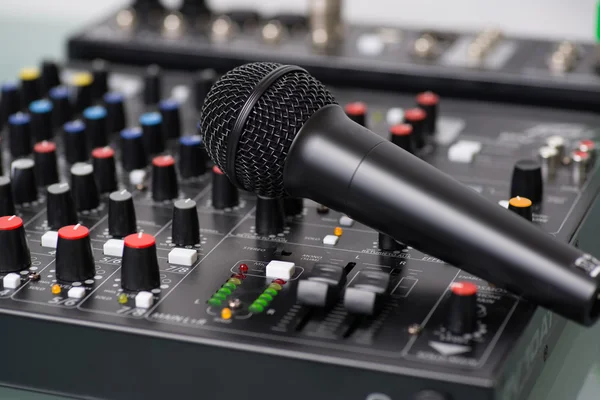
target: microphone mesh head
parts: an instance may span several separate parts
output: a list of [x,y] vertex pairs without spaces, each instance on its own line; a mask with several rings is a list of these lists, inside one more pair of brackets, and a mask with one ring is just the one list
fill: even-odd
[[[334,97],[320,82],[304,71],[292,71],[280,77],[265,91],[256,103],[245,123],[238,144],[235,160],[235,169],[236,177],[230,177],[233,181],[237,180],[244,189],[266,197],[284,197],[283,170],[288,151],[296,134],[307,120],[319,109],[330,104],[335,104]],[[267,75],[282,64],[262,62],[247,64],[236,68],[226,74],[213,85],[204,102],[200,125],[208,154],[218,167],[226,172],[228,138],[240,113],[242,108],[258,83]]]

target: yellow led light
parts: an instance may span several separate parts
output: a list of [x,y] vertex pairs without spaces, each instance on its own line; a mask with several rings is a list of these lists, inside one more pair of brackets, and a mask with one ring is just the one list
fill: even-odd
[[271,283],[268,287],[277,290],[275,291],[280,291],[282,290],[282,286],[276,283]]
[[232,315],[232,313],[231,309],[227,308],[223,308],[221,312],[221,318],[225,320],[227,320],[231,319]]
[[335,227],[334,231],[334,235],[339,237],[342,236],[343,232],[343,229],[340,227]]
[[126,304],[128,302],[128,298],[126,294],[123,293],[118,296],[118,302],[121,304]]
[[73,84],[78,87],[87,86],[91,85],[93,81],[93,77],[91,73],[87,72],[82,72],[75,74],[73,77]]
[[54,284],[51,288],[51,292],[54,294],[60,294],[61,292],[61,288],[58,284]]
[[22,69],[21,70],[19,74],[21,80],[26,81],[34,80],[39,78],[40,77],[40,73],[38,69],[34,67],[26,67]]

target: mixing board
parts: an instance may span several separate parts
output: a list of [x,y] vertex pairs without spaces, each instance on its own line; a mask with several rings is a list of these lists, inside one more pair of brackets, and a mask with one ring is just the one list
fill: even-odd
[[[47,62],[37,69],[22,70],[19,83],[4,83],[0,105],[5,124],[1,140],[4,177],[0,177],[0,240],[2,244],[0,308],[4,362],[2,384],[87,398],[196,398],[199,386],[205,399],[221,395],[251,398],[283,394],[289,399],[330,398],[381,400],[524,399],[552,351],[566,321],[439,260],[397,243],[342,214],[306,200],[286,199],[282,202],[238,192],[218,169],[210,165],[197,132],[198,109],[215,74],[209,70],[198,74],[164,71],[154,65],[145,68],[123,67],[98,61],[60,66]],[[592,114],[444,98],[431,92],[395,94],[332,88],[350,117],[411,151],[498,204],[513,209],[549,233],[594,252],[600,206],[592,206],[600,184],[594,156],[600,118]],[[507,202],[516,189],[530,200]]]
[[[264,17],[253,11],[236,11],[212,16],[204,10],[171,12],[146,0],[139,0],[132,7],[120,10],[106,19],[70,39],[68,46],[69,58],[90,60],[97,58],[128,64],[148,64],[158,62],[165,67],[192,70],[203,68],[215,68],[223,72],[243,63],[255,61],[272,61],[303,66],[326,83],[375,88],[417,91],[424,86],[444,95],[468,97],[595,110],[600,90],[600,77],[597,72],[597,51],[593,44],[526,39],[507,36],[497,28],[478,32],[448,32],[362,25],[342,24],[340,7],[334,10],[317,10],[307,17],[300,15],[275,15]],[[332,0],[327,2],[334,5],[340,1]],[[198,3],[192,0],[183,3]]]

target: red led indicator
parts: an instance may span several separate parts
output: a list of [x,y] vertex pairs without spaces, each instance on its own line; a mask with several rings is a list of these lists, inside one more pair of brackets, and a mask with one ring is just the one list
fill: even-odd
[[274,282],[272,283],[276,283],[280,285],[285,285],[286,283],[286,281],[281,279],[276,279],[272,281]]
[[477,292],[477,287],[475,284],[468,282],[456,282],[451,285],[451,289],[453,294],[460,296],[472,296],[476,294]]
[[58,236],[63,239],[72,240],[76,240],[84,238],[89,235],[89,229],[82,225],[79,224],[75,225],[71,225],[60,228],[58,232]]
[[439,96],[433,92],[427,91],[428,92],[423,92],[417,95],[417,102],[419,105],[428,106],[433,106],[439,103]]
[[425,119],[427,115],[425,111],[419,108],[413,108],[405,111],[404,118],[405,116],[405,120],[410,121],[420,121]]
[[247,273],[249,269],[247,265],[245,264],[240,264],[239,269],[240,272],[243,273]]
[[17,229],[23,226],[23,222],[21,218],[15,215],[11,216],[6,216],[0,217],[0,230],[4,231]]
[[155,245],[155,239],[152,235],[140,232],[129,235],[124,239],[124,243],[126,247],[141,249],[148,248]]
[[233,274],[232,277],[235,278],[242,280],[244,280],[246,277],[247,276],[239,273],[235,273],[237,274]]
[[98,147],[100,148],[95,148],[92,152],[92,154],[93,158],[100,159],[113,158],[115,153],[113,149],[109,147]]
[[345,112],[349,115],[357,116],[361,115],[365,115],[367,111],[367,107],[365,103],[359,102],[351,102],[353,103],[348,103],[345,107]]
[[48,153],[55,152],[56,148],[56,146],[53,142],[45,141],[41,141],[43,142],[36,143],[34,146],[34,151],[37,153]]

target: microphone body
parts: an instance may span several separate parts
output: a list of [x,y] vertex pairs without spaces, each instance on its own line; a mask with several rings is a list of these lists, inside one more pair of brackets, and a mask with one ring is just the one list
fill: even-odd
[[536,226],[485,198],[441,171],[349,119],[339,105],[326,105],[311,116],[296,135],[288,152],[283,173],[285,191],[291,196],[308,198],[344,213],[356,220],[419,250],[450,263],[466,271],[584,325],[591,325],[600,313],[599,288],[600,261],[542,231]]

